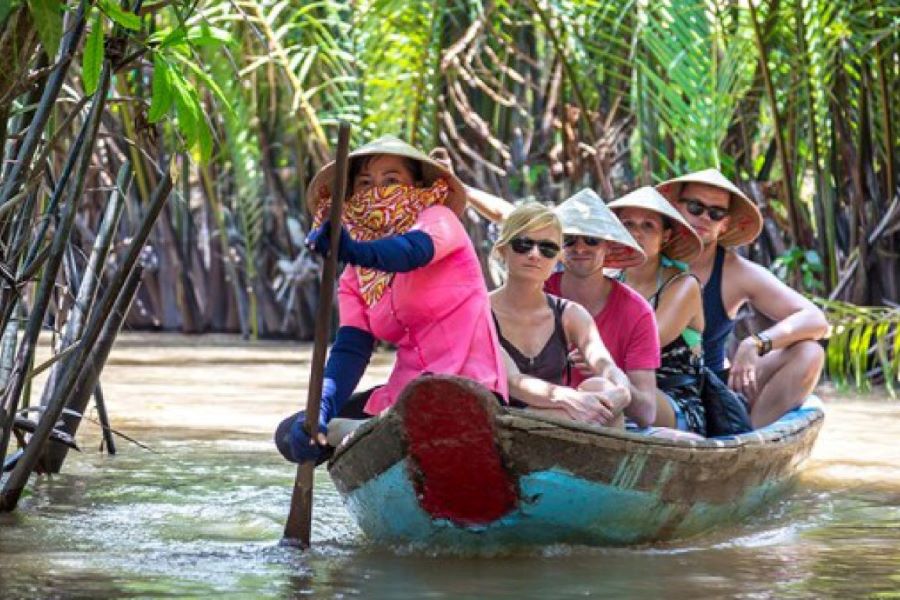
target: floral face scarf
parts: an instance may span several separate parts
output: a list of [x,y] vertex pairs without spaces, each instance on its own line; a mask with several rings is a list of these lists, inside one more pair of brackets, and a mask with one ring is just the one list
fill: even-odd
[[[348,199],[343,208],[342,223],[355,241],[369,241],[405,233],[411,229],[423,210],[435,204],[445,204],[449,194],[449,182],[444,178],[438,178],[431,187],[423,188],[400,184],[383,187],[371,187],[356,193]],[[363,267],[355,267],[359,278],[360,290],[367,305],[371,307],[378,302],[392,281],[394,274]],[[319,227],[328,217],[331,202],[327,189],[323,187],[320,191],[320,200],[313,223],[313,227]]]

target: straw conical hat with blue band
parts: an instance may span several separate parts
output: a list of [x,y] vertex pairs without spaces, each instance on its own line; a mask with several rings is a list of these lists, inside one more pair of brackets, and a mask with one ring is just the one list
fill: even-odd
[[610,268],[626,268],[640,265],[647,260],[643,250],[604,202],[592,189],[585,188],[558,205],[554,210],[561,221],[564,235],[581,235],[605,240],[609,243],[602,266]]
[[672,232],[668,241],[661,246],[660,251],[671,259],[689,263],[699,255],[702,249],[702,242],[698,235],[679,212],[674,208],[670,202],[652,187],[644,186],[608,204],[608,208],[615,211],[625,208],[637,208],[651,211],[659,214],[669,219],[672,226]]
[[751,243],[757,238],[763,228],[763,218],[756,204],[751,200],[737,187],[716,169],[708,169],[669,180],[657,185],[656,189],[673,204],[677,203],[686,184],[700,184],[718,188],[730,192],[728,227],[716,242],[723,247],[733,247]]
[[[351,164],[354,158],[378,155],[391,155],[410,159],[421,163],[423,176],[422,185],[431,186],[439,177],[443,177],[448,181],[450,189],[446,205],[458,215],[461,215],[466,206],[466,195],[465,188],[461,181],[445,167],[414,147],[394,136],[383,136],[358,148],[349,154]],[[315,214],[322,192],[330,198],[334,175],[335,164],[334,160],[321,168],[313,178],[306,191],[306,203],[311,214]],[[348,182],[348,191],[352,186],[352,182]]]

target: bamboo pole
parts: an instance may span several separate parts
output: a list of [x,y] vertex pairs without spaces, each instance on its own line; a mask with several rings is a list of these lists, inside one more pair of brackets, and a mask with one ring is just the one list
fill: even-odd
[[[92,315],[81,339],[76,357],[61,376],[56,392],[46,408],[37,428],[23,454],[0,493],[0,511],[10,511],[14,510],[30,475],[37,464],[54,425],[62,413],[67,394],[88,357],[88,351],[101,333],[102,323],[110,315],[120,291],[137,263],[152,228],[172,189],[172,164],[163,177],[151,196],[146,214],[139,230],[133,238],[116,276],[107,288]],[[103,71],[108,77],[108,68]]]
[[[115,455],[117,451],[109,419],[105,400],[100,382],[98,380],[93,392],[98,419],[101,427],[103,442],[109,455]],[[127,317],[127,311],[125,316]]]
[[14,197],[30,170],[32,160],[43,135],[45,126],[51,114],[86,25],[86,12],[90,5],[86,0],[82,0],[73,18],[74,22],[63,38],[57,62],[43,90],[42,96],[33,119],[11,169],[0,188],[0,207]]
[[[78,281],[78,274],[74,273],[70,279],[72,287],[78,289],[75,301],[70,311],[63,331],[58,344],[59,348],[66,348],[81,336],[87,316],[95,300],[103,269],[112,244],[124,205],[124,196],[118,192],[128,187],[127,181],[130,177],[130,163],[126,162],[120,170],[117,180],[117,187],[111,194],[107,202],[83,277]],[[67,361],[63,360],[53,366],[44,387],[41,404],[46,406],[61,370]]]
[[[313,441],[318,434],[318,426],[327,344],[331,326],[331,317],[337,265],[337,257],[340,238],[341,218],[348,166],[350,127],[347,122],[341,122],[339,131],[330,212],[330,252],[324,261],[317,314],[306,409],[306,432]],[[289,515],[284,530],[282,544],[309,548],[311,539],[312,507],[315,463],[311,460],[298,464],[292,495]]]
[[[86,320],[95,301],[103,270],[124,206],[124,199],[130,177],[130,165],[126,162],[120,170],[117,180],[117,188],[111,194],[104,211],[88,262],[80,282],[73,280],[72,285],[78,287],[77,297],[71,310],[59,343],[60,348],[67,348],[82,336]],[[66,369],[70,360],[75,357],[70,356],[54,365],[44,387],[41,402],[41,406],[47,406],[54,392],[60,373]],[[62,458],[57,459],[57,453],[66,447],[61,445],[54,445],[48,450],[49,460],[46,464],[49,472],[58,472],[58,468],[53,469],[52,464],[62,464]],[[77,421],[74,428],[64,430],[74,437],[77,430]],[[77,411],[82,412],[84,407]]]
[[[38,338],[51,297],[73,225],[78,204],[83,192],[86,174],[91,160],[91,150],[98,131],[111,75],[110,64],[106,63],[100,77],[100,83],[88,116],[79,135],[83,136],[85,143],[72,149],[79,152],[79,158],[74,169],[75,177],[61,215],[50,248],[49,255],[36,291],[31,312],[8,384],[4,391],[2,403],[6,413],[0,436],[0,463],[5,453],[14,417],[22,394],[28,379],[27,374],[32,361]],[[47,431],[48,437],[53,423]]]
[[[116,299],[112,310],[108,318],[104,320],[101,332],[92,346],[83,368],[78,371],[78,377],[72,387],[61,391],[66,398],[65,405],[67,410],[62,413],[63,427],[59,428],[74,436],[92,394],[99,389],[99,379],[115,340],[140,284],[143,268],[139,263],[131,272]],[[62,444],[53,444],[46,447],[43,464],[48,473],[59,473],[70,448]],[[101,418],[105,441],[109,439],[108,419]]]

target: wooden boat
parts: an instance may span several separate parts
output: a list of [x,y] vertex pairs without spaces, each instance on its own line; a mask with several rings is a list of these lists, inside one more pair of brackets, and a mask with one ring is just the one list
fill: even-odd
[[425,376],[409,384],[392,410],[364,424],[342,441],[327,467],[350,512],[370,539],[380,543],[482,548],[566,543],[600,545],[635,544],[690,536],[745,517],[782,493],[813,446],[825,414],[815,397],[770,426],[744,435],[696,441],[668,440],[500,407],[494,395],[473,382],[450,376]]

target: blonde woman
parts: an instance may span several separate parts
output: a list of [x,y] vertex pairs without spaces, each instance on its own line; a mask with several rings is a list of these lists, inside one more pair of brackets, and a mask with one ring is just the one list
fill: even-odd
[[[535,202],[516,208],[506,217],[494,250],[507,268],[507,281],[490,295],[490,302],[507,368],[511,405],[537,410],[550,415],[614,426],[623,426],[623,411],[630,401],[627,377],[614,364],[590,315],[581,305],[543,292],[544,283],[553,271],[561,252],[562,228],[559,219],[553,211]],[[578,348],[594,374],[575,388],[569,386],[567,355],[570,347]]]

